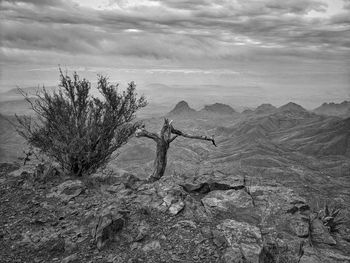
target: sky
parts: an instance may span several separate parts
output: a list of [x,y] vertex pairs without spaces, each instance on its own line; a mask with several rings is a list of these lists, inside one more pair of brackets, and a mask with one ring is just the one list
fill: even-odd
[[[98,73],[108,75],[111,81],[125,84],[134,80],[140,90],[157,97],[157,93],[167,94],[167,86],[178,89],[177,96],[190,87],[196,90],[190,96],[195,96],[197,103],[210,101],[210,95],[225,103],[252,106],[267,102],[279,105],[289,101],[294,101],[310,108],[326,101],[339,102],[350,98],[350,0],[143,0],[1,0],[0,5],[0,92],[17,86],[24,87],[42,85],[50,86],[58,84],[58,67],[76,72],[94,82]],[[163,91],[158,84],[164,84]]]

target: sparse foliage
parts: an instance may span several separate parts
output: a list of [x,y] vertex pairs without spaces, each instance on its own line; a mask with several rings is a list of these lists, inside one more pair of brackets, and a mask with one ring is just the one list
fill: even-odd
[[345,222],[344,218],[340,217],[341,208],[329,207],[328,203],[327,205],[326,203],[325,207],[318,212],[318,218],[322,221],[324,226],[326,226],[328,230],[330,233],[334,233],[339,232],[340,228]]
[[111,85],[106,77],[98,76],[97,88],[102,96],[101,98],[90,96],[91,84],[87,79],[80,79],[76,72],[71,78],[60,70],[60,82],[58,91],[51,94],[44,88],[37,93],[36,101],[31,100],[28,95],[22,92],[36,114],[38,119],[34,120],[28,116],[16,116],[19,123],[18,132],[27,140],[29,144],[40,149],[44,153],[59,162],[63,169],[78,177],[95,170],[107,162],[115,150],[122,146],[141,124],[140,122],[133,123],[136,111],[146,106],[147,102],[143,96],[138,99],[135,89],[135,85],[132,81],[124,92],[117,92],[118,85]]

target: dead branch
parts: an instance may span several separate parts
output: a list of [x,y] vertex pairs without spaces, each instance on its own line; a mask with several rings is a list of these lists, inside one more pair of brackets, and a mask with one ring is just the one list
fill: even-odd
[[176,129],[172,126],[171,127],[171,133],[180,136],[192,139],[196,139],[203,140],[211,141],[213,144],[213,145],[217,147],[217,146],[213,137],[204,136],[200,135],[194,135],[188,134]]
[[158,140],[159,142],[160,138],[156,133],[153,133],[149,132],[143,128],[139,129],[137,129],[135,133],[135,136],[138,137],[144,137],[152,139],[157,142]]

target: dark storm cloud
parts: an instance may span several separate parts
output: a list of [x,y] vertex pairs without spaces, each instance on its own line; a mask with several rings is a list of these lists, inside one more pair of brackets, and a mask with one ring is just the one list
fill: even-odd
[[[111,8],[102,10],[81,6],[72,2],[63,0],[59,1],[12,1],[6,0],[1,2],[2,15],[1,30],[2,45],[9,53],[11,49],[64,52],[74,54],[108,55],[138,57],[151,57],[157,59],[170,59],[209,58],[228,59],[235,56],[240,52],[261,50],[262,53],[273,52],[277,49],[283,49],[287,52],[303,53],[307,50],[323,52],[342,52],[350,47],[349,33],[350,27],[350,11],[345,9],[339,14],[329,17],[316,17],[308,16],[310,11],[322,13],[328,8],[324,2],[311,0],[301,0],[235,1],[222,0],[214,1],[195,1],[175,0],[153,1],[111,1]],[[348,7],[349,0],[343,4]]]

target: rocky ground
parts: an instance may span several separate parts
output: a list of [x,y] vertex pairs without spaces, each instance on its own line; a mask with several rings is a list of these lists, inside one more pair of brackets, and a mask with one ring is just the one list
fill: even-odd
[[79,180],[65,176],[54,165],[28,165],[20,168],[9,164],[3,164],[1,168],[0,203],[0,246],[1,262],[199,262],[301,262],[305,263],[328,262],[350,262],[350,239],[349,230],[345,226],[337,233],[330,233],[321,221],[311,210],[307,201],[292,190],[276,183],[268,185],[252,186],[248,184],[243,173],[232,176],[214,176],[210,179],[200,178],[195,182],[187,182],[176,176],[168,176],[152,184],[146,183],[133,174],[113,172],[99,172],[86,179]]

